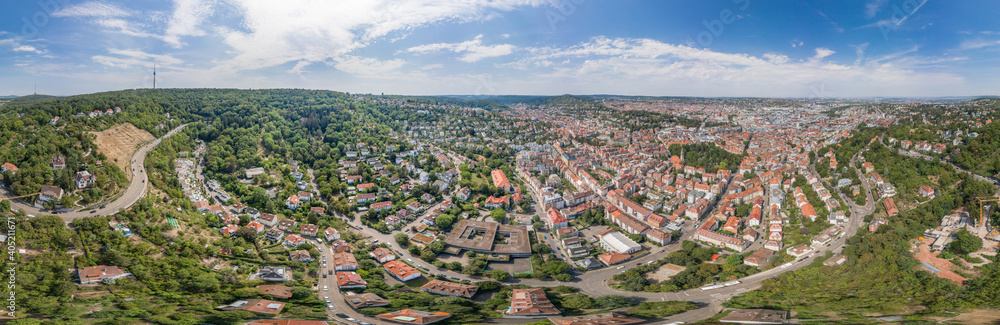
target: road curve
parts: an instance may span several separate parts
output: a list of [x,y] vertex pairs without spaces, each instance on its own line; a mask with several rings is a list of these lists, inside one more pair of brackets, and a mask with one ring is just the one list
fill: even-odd
[[[101,208],[82,211],[76,211],[59,213],[54,215],[59,216],[68,223],[79,218],[109,215],[114,214],[123,209],[129,208],[137,202],[145,195],[148,183],[148,177],[145,171],[144,163],[147,153],[161,143],[162,140],[175,134],[189,124],[183,124],[171,130],[163,136],[140,147],[132,156],[131,168],[132,176],[131,181],[123,193],[114,201],[106,204]],[[54,214],[50,211],[37,208],[21,200],[11,200],[11,208],[13,211],[22,210],[28,214],[40,215],[43,214]],[[5,188],[1,194],[6,197],[12,195]]]

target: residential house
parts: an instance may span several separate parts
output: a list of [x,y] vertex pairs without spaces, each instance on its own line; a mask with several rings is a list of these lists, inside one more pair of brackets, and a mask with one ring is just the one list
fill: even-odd
[[356,309],[371,307],[380,307],[389,305],[391,303],[389,301],[384,299],[373,293],[368,293],[356,294],[352,292],[346,292],[344,298],[349,305]]
[[258,221],[259,221],[263,224],[269,227],[273,227],[279,222],[279,218],[275,215],[273,214],[263,213],[265,214],[261,214]]
[[301,228],[301,234],[304,236],[311,236],[315,237],[318,231],[318,226],[310,224],[306,224],[308,225],[303,225]]
[[259,235],[265,228],[265,226],[261,223],[257,221],[250,221],[252,222],[248,223],[246,227],[251,229],[255,231],[255,233]]
[[261,267],[257,272],[249,277],[250,280],[258,279],[271,282],[286,282],[292,280],[292,273],[284,267]]
[[755,267],[758,267],[763,264],[767,262],[776,252],[772,250],[766,249],[761,249],[756,251],[752,254],[744,259],[744,264]]
[[313,259],[307,250],[297,250],[289,252],[289,259],[295,261],[300,261],[309,262],[313,261]]
[[646,238],[651,242],[656,243],[662,246],[669,244],[672,238],[671,234],[666,232],[659,229],[654,228],[649,230],[646,234]]
[[19,170],[16,166],[8,162],[3,164],[4,165],[0,165],[0,172],[4,173],[8,172],[15,173]]
[[284,246],[289,247],[296,247],[304,243],[306,243],[305,242],[304,238],[297,234],[293,234],[286,237],[283,243]]
[[350,271],[357,270],[359,267],[358,263],[355,257],[352,253],[346,252],[342,252],[333,254],[333,259],[334,269],[337,271]]
[[390,250],[383,247],[379,247],[372,251],[368,254],[381,264],[394,260],[398,257]]
[[429,312],[410,309],[405,309],[377,315],[375,317],[385,321],[394,323],[411,324],[423,325],[435,323],[451,317],[450,313],[440,312]]
[[51,159],[50,164],[53,170],[61,170],[65,169],[66,165],[66,161],[64,157],[60,156],[55,156],[55,157]]
[[277,285],[261,285],[256,288],[259,290],[259,294],[275,298],[284,299],[290,299],[292,296],[292,288],[287,286]]
[[297,222],[291,219],[282,219],[278,224],[278,229],[289,232],[293,230],[297,223]]
[[229,224],[219,229],[221,233],[221,234],[226,237],[232,237],[235,233],[240,227],[237,225],[233,224]]
[[331,227],[329,227],[325,229],[323,233],[326,240],[328,241],[332,241],[336,240],[341,238],[340,237],[339,232],[335,229]]
[[398,280],[402,282],[407,282],[413,280],[422,276],[420,272],[406,264],[397,260],[393,260],[382,265],[388,273]]
[[266,239],[277,242],[284,238],[284,232],[278,229],[274,228],[273,228],[269,230],[268,230],[265,236]]
[[479,287],[477,286],[444,281],[435,279],[422,286],[421,289],[426,292],[442,295],[470,298],[471,299],[475,294]]
[[84,170],[84,171],[77,172],[74,176],[74,180],[76,184],[76,189],[82,189],[87,187],[92,184],[96,181],[96,177],[88,172],[89,171]]
[[46,202],[54,200],[57,202],[63,196],[64,192],[61,188],[55,186],[45,185],[41,185],[41,192],[37,199],[41,202]]
[[278,315],[284,307],[286,303],[262,299],[249,299],[247,300],[239,300],[229,305],[217,306],[218,309],[226,311],[248,311],[259,314],[270,315]]
[[292,195],[287,199],[285,203],[287,208],[292,210],[297,209],[300,205],[300,200],[299,196],[295,195]]
[[125,272],[116,266],[99,265],[95,266],[85,267],[77,269],[80,284],[99,283],[106,279],[115,279],[132,275],[133,274]]
[[345,272],[336,272],[337,280],[337,284],[340,289],[365,289],[367,284],[360,275],[356,273],[351,271]]
[[511,307],[505,313],[505,317],[539,317],[560,314],[559,310],[550,302],[545,293],[544,289],[540,288],[531,288],[529,289],[513,289],[511,296]]

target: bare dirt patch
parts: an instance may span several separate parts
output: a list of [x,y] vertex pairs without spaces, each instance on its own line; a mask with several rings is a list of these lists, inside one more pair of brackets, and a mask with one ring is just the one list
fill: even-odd
[[939,277],[951,280],[960,285],[967,279],[950,270],[956,266],[948,260],[943,259],[936,257],[940,252],[931,252],[928,244],[925,242],[918,247],[918,252],[915,253],[915,257],[920,261],[928,264],[941,271],[935,274],[935,275]]
[[137,128],[133,125],[129,123],[115,125],[108,129],[100,132],[92,132],[96,137],[95,142],[98,148],[98,151],[108,157],[109,163],[115,163],[126,175],[131,180],[130,162],[132,155],[141,144],[154,140],[154,136],[148,132]]
[[947,318],[943,317],[926,317],[927,320],[942,322],[946,324],[959,324],[982,325],[992,325],[1000,322],[1000,311],[994,310],[975,309],[967,313],[952,317]]
[[673,276],[687,269],[683,266],[668,263],[663,265],[655,271],[651,272],[647,275],[648,280],[652,283],[657,283],[669,280]]

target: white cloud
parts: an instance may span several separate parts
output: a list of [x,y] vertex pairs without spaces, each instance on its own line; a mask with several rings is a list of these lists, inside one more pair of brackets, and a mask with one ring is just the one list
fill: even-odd
[[791,46],[794,48],[796,48],[804,45],[804,42],[796,39],[794,39],[793,41],[792,39]]
[[55,17],[123,17],[132,16],[133,12],[108,3],[92,1],[66,7],[57,11],[52,14]]
[[21,45],[14,48],[13,51],[18,52],[27,52],[42,53],[34,47],[35,46],[25,45]]
[[102,19],[95,21],[98,25],[105,28],[110,31],[123,34],[129,36],[140,37],[163,38],[159,35],[153,34],[142,30],[138,27],[144,27],[141,23],[131,22],[121,19]]
[[[292,0],[279,2],[268,0],[240,0],[235,3],[244,18],[240,29],[221,29],[225,44],[233,48],[235,56],[222,62],[219,69],[228,70],[250,70],[276,66],[295,61],[319,62],[329,59],[339,62],[334,67],[353,70],[352,65],[343,62],[359,62],[357,58],[346,58],[352,53],[391,33],[405,33],[419,27],[442,22],[464,22],[491,19],[493,11],[508,11],[521,7],[555,3],[554,0],[425,0],[403,1],[379,0]],[[475,60],[480,58],[470,53],[466,59]]]
[[881,9],[886,3],[887,5],[888,0],[870,0],[865,6],[865,17],[869,19],[873,18]]
[[979,39],[972,40],[966,40],[961,43],[959,47],[962,50],[970,50],[977,49],[999,45],[1000,45],[1000,41],[985,40]]
[[867,42],[860,45],[854,46],[856,45],[850,45],[855,48],[857,57],[855,62],[854,63],[855,66],[860,65],[864,59],[865,55],[865,53],[869,45]]
[[338,69],[349,73],[369,76],[374,77],[383,76],[397,70],[404,65],[405,61],[398,59],[388,60],[384,61],[376,59],[356,56],[344,56],[335,60],[333,65]]
[[408,52],[423,53],[445,51],[449,51],[457,53],[465,53],[459,60],[465,62],[476,62],[485,58],[503,56],[513,53],[515,47],[510,44],[504,44],[485,46],[482,43],[483,34],[480,34],[472,40],[459,43],[442,43],[428,44],[409,48]]
[[210,3],[198,0],[174,0],[173,13],[168,23],[164,40],[173,47],[178,48],[185,44],[181,42],[180,37],[185,36],[202,36],[206,33],[199,28],[203,21],[214,12]]
[[835,51],[825,48],[816,48],[815,51],[816,52],[815,56],[810,59],[814,61],[819,61],[831,55],[836,53]]
[[874,28],[876,27],[881,28],[885,28],[886,26],[890,26],[893,28],[897,28],[901,26],[911,17],[915,14],[926,4],[928,0],[920,0],[921,2],[915,7],[909,13],[902,17],[896,17],[895,14],[890,18],[880,20],[876,22],[861,26],[855,29]]
[[179,65],[183,64],[183,61],[170,55],[151,54],[135,49],[109,49],[108,53],[115,56],[103,55],[97,55],[90,57],[93,61],[108,67],[121,68],[127,69],[134,67],[151,67],[155,64],[158,68],[177,69]]
[[599,93],[710,96],[777,96],[808,97],[816,96],[809,85],[823,84],[827,95],[873,96],[953,93],[962,88],[964,79],[954,74],[944,73],[918,72],[917,65],[927,64],[933,60],[910,58],[898,53],[876,60],[865,66],[844,65],[821,60],[835,53],[830,49],[818,48],[815,56],[794,60],[778,53],[770,53],[757,57],[745,54],[717,52],[645,39],[613,39],[599,37],[580,44],[564,48],[525,48],[531,55],[507,66],[533,71],[530,80],[518,80],[506,85],[497,85],[505,89],[519,89],[527,93],[535,94],[534,86],[552,93]]

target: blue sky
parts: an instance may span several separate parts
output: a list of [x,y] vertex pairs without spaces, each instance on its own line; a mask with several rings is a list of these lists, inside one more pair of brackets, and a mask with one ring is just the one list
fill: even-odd
[[66,95],[152,86],[151,67],[157,65],[157,87],[307,88],[366,93],[429,95],[440,94],[591,94],[790,97],[940,96],[1000,95],[1000,20],[995,18],[1000,2],[908,0],[831,1],[734,0],[702,1],[494,0],[233,0],[109,1],[35,0],[5,2],[0,18],[0,95],[30,95],[36,82],[40,93]]

